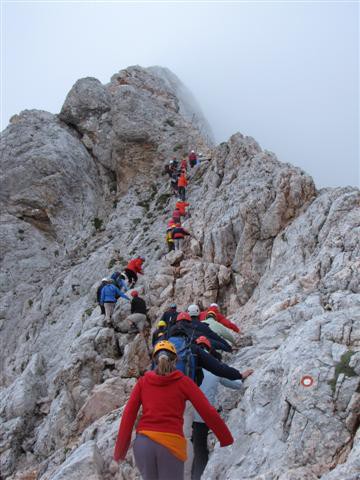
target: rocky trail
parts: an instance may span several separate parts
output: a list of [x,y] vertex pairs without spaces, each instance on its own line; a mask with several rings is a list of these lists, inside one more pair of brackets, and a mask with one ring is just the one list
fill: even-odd
[[[243,332],[233,353],[226,356],[226,361],[237,369],[254,368],[242,391],[220,390],[222,414],[235,439],[233,446],[221,449],[215,442],[203,479],[216,480],[354,480],[360,477],[360,190],[350,187],[317,190],[311,177],[297,167],[280,162],[272,152],[263,151],[255,140],[237,133],[217,147],[213,144],[209,128],[193,98],[177,78],[166,69],[131,67],[114,75],[107,86],[92,78],[80,79],[70,91],[59,115],[33,110],[14,116],[1,135],[1,246],[0,349],[1,354],[0,435],[1,478],[13,480],[119,480],[139,479],[131,451],[116,473],[109,470],[121,413],[137,377],[149,368],[148,348],[141,335],[128,333],[129,304],[118,300],[111,328],[105,327],[96,302],[96,290],[101,278],[123,268],[130,257],[141,253],[147,258],[137,288],[147,302],[153,326],[170,303],[175,301],[181,311],[194,302],[204,308],[214,301]],[[187,192],[192,215],[183,224],[191,233],[182,251],[167,252],[164,233],[175,202],[166,176],[161,174],[165,160],[184,154],[192,147],[211,155],[211,161],[201,163],[192,174]]]

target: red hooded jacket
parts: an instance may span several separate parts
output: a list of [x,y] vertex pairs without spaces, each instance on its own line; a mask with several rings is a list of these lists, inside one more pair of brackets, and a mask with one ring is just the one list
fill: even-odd
[[124,459],[130,444],[132,431],[140,407],[142,404],[142,415],[135,431],[141,431],[145,430],[158,432],[171,433],[183,436],[183,417],[186,400],[190,400],[193,405],[205,422],[218,438],[221,446],[227,446],[233,444],[233,436],[215,409],[208,401],[204,394],[192,380],[181,372],[177,370],[166,376],[157,375],[154,371],[146,372],[144,376],[139,379],[132,392],[123,413],[116,442],[114,454],[114,460]]
[[144,261],[142,259],[138,258],[130,260],[126,268],[135,272],[136,273],[143,274],[142,265]]
[[188,202],[182,201],[177,201],[175,207],[179,209],[181,217],[186,215],[186,206],[187,208],[190,204]]
[[217,321],[226,327],[238,333],[240,332],[240,330],[238,326],[229,320],[223,315],[219,312],[218,308],[214,307],[209,307],[208,309],[200,313],[199,317],[200,321],[204,321],[206,319],[208,311],[212,311],[215,312]]

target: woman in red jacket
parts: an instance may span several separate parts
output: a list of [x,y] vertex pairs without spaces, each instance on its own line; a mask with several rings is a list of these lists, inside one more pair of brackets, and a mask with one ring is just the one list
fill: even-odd
[[187,457],[186,452],[186,440],[183,434],[183,417],[186,400],[190,401],[206,423],[219,439],[222,447],[230,445],[234,442],[231,433],[215,409],[208,401],[197,385],[180,371],[176,369],[176,349],[172,343],[165,340],[157,343],[153,352],[153,357],[156,367],[154,371],[150,371],[140,378],[133,390],[123,413],[116,442],[114,456],[115,461],[124,460],[130,444],[132,431],[140,406],[142,406],[142,415],[136,427],[137,435],[133,446],[136,463],[144,480],[183,480],[184,470],[184,463]]
[[126,268],[125,267],[125,272],[128,278],[129,282],[129,288],[133,287],[136,283],[138,279],[137,273],[138,274],[143,274],[142,265],[145,260],[145,258],[141,256],[138,256],[137,258],[130,260]]

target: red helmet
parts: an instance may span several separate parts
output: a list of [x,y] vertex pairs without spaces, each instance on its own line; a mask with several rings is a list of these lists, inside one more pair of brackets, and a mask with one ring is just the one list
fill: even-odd
[[137,297],[138,295],[138,291],[134,290],[132,291],[131,291],[130,295],[133,297]]
[[177,317],[176,320],[177,321],[183,321],[181,320],[191,321],[191,319],[190,315],[186,312],[180,312]]
[[211,344],[208,338],[204,336],[199,336],[195,341],[196,343],[200,345],[201,344],[206,345],[211,351]]

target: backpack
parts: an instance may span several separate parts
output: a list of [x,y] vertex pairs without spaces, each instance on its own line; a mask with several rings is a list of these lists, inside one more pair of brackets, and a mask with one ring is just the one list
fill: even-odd
[[177,358],[176,369],[181,371],[190,378],[195,381],[197,372],[197,368],[196,355],[192,354],[191,346],[192,342],[191,339],[186,336],[171,336],[168,340],[175,346],[177,353]]
[[121,274],[120,273],[120,272],[117,271],[115,272],[111,275],[111,279],[115,280],[115,283]]

